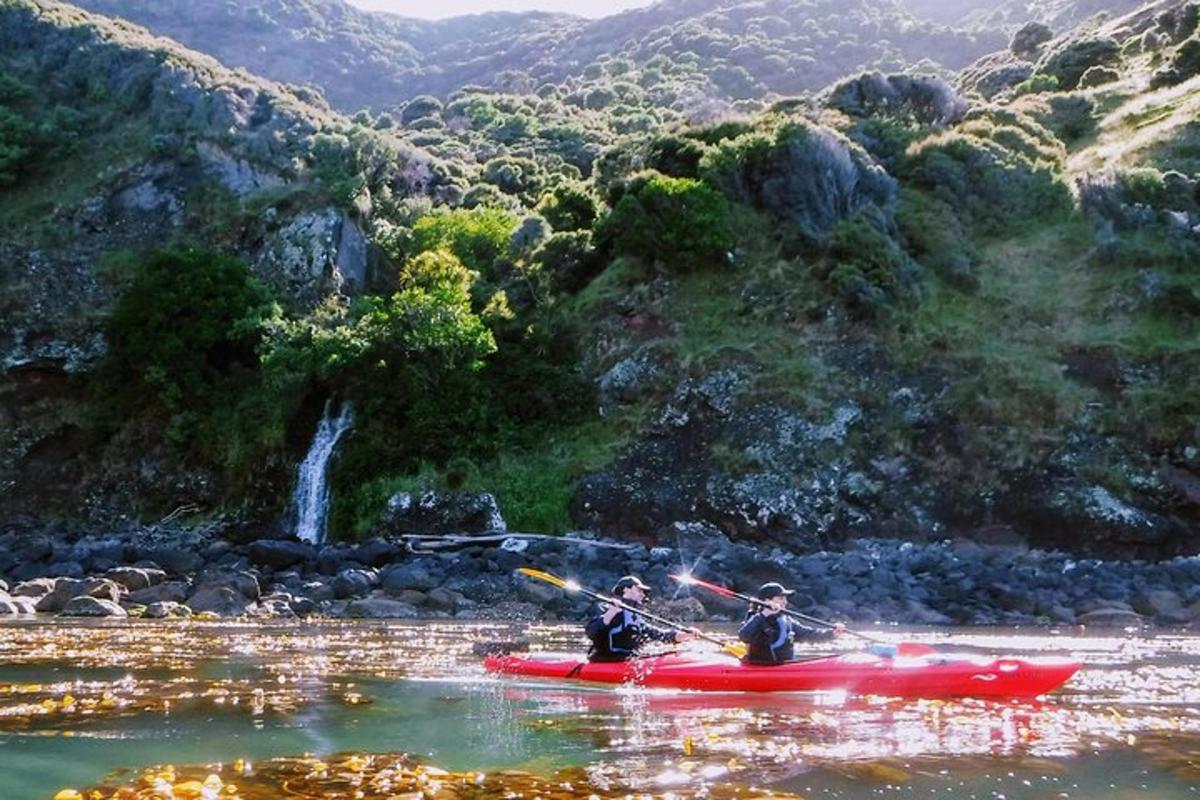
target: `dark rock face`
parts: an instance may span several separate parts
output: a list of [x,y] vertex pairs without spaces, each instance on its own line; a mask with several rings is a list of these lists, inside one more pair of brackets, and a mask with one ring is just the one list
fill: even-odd
[[390,498],[380,521],[380,528],[390,534],[413,533],[419,534],[505,532],[507,527],[494,496],[488,493],[457,492],[439,493],[430,491],[417,495],[403,491]]
[[727,196],[762,209],[781,221],[793,225],[800,234],[812,242],[825,243],[838,222],[862,210],[873,210],[890,226],[898,189],[898,183],[859,146],[829,128],[799,122],[781,127],[771,142],[753,162],[729,158],[708,176]]

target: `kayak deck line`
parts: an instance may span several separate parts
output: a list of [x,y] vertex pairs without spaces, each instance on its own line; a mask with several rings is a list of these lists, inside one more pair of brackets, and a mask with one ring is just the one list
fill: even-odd
[[1032,698],[1059,688],[1081,668],[1080,662],[1050,657],[1019,658],[948,654],[888,658],[867,653],[836,655],[769,667],[744,665],[736,659],[716,656],[667,655],[613,663],[591,663],[577,655],[548,652],[518,655],[490,655],[484,661],[485,668],[493,673],[569,681],[717,692],[803,692],[836,690],[849,693],[914,698],[978,697],[995,698]]

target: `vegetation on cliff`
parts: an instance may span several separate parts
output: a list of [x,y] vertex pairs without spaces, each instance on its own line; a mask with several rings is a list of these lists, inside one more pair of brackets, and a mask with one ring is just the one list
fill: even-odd
[[[88,263],[106,346],[78,370],[110,413],[46,414],[40,435],[81,427],[71,459],[137,423],[162,432],[178,470],[213,473],[200,499],[210,508],[247,504],[273,514],[325,397],[353,399],[359,420],[334,467],[335,531],[347,537],[371,532],[390,492],[419,487],[494,490],[514,527],[557,532],[573,524],[642,528],[652,537],[676,523],[713,522],[743,535],[832,542],[862,529],[925,537],[955,527],[1011,525],[1056,543],[1080,525],[1117,536],[1142,526],[1166,539],[1200,519],[1189,479],[1200,466],[1198,200],[1194,3],[1165,3],[1056,37],[1023,28],[1012,48],[963,71],[956,86],[938,75],[845,75],[862,63],[899,67],[960,34],[919,27],[890,45],[861,33],[897,23],[899,11],[809,3],[803,29],[758,5],[698,9],[670,2],[619,17],[639,30],[517,75],[497,75],[493,89],[460,86],[461,73],[396,67],[412,100],[345,118],[311,95],[231,73],[195,53],[55,3],[7,0],[0,10],[24,44],[6,49],[0,100],[0,169],[16,187],[0,201],[27,272],[2,287],[10,307],[27,299],[37,256]],[[9,353],[8,397],[29,390],[21,377],[62,362],[27,332]],[[115,142],[87,136],[114,96],[125,97],[121,159],[71,179]],[[29,424],[8,444],[8,474],[53,457]],[[1097,488],[1151,522],[1124,526],[1088,505]],[[558,54],[588,23],[523,31]],[[149,514],[195,498],[196,481],[142,500]],[[33,141],[52,129],[59,149],[32,162]],[[72,82],[51,69],[69,44]],[[416,42],[442,24],[396,30]],[[833,82],[821,95],[772,96]],[[289,5],[313,13],[334,4]]]

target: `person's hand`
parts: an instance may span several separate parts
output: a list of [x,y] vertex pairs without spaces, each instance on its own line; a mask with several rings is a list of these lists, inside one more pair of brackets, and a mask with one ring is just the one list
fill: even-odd
[[607,607],[602,616],[602,620],[606,625],[612,622],[619,613],[623,610],[613,604]]
[[675,635],[675,643],[684,643],[696,639],[699,635],[699,630],[694,629],[683,631],[677,631]]
[[837,623],[832,628],[834,637],[840,636],[845,633],[846,629],[845,625],[841,623]]
[[780,613],[782,609],[780,606],[772,602],[762,607],[761,613],[765,616],[774,616]]

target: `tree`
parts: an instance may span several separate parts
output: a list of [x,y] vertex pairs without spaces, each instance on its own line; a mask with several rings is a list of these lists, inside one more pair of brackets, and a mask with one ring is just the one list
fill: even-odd
[[[133,407],[156,406],[168,412],[179,428],[187,417],[208,410],[220,399],[239,372],[257,368],[256,347],[261,337],[262,323],[272,311],[270,295],[238,259],[209,251],[189,248],[155,252],[139,265],[130,285],[119,298],[105,329],[109,350],[105,369]],[[177,435],[186,439],[186,431],[176,430]]]
[[584,184],[577,182],[564,182],[557,185],[544,195],[535,210],[551,225],[555,231],[570,231],[590,229],[597,218],[598,209],[596,200]]
[[481,207],[467,210],[459,209],[432,214],[417,220],[412,229],[408,256],[415,256],[426,251],[442,249],[454,254],[468,269],[487,275],[498,257],[507,254],[512,233],[517,221],[513,215],[501,210]]
[[635,177],[622,198],[597,227],[597,238],[600,245],[617,253],[639,257],[651,263],[658,263],[678,272],[724,263],[733,242],[728,203],[722,195],[698,180],[670,177],[651,172]]

